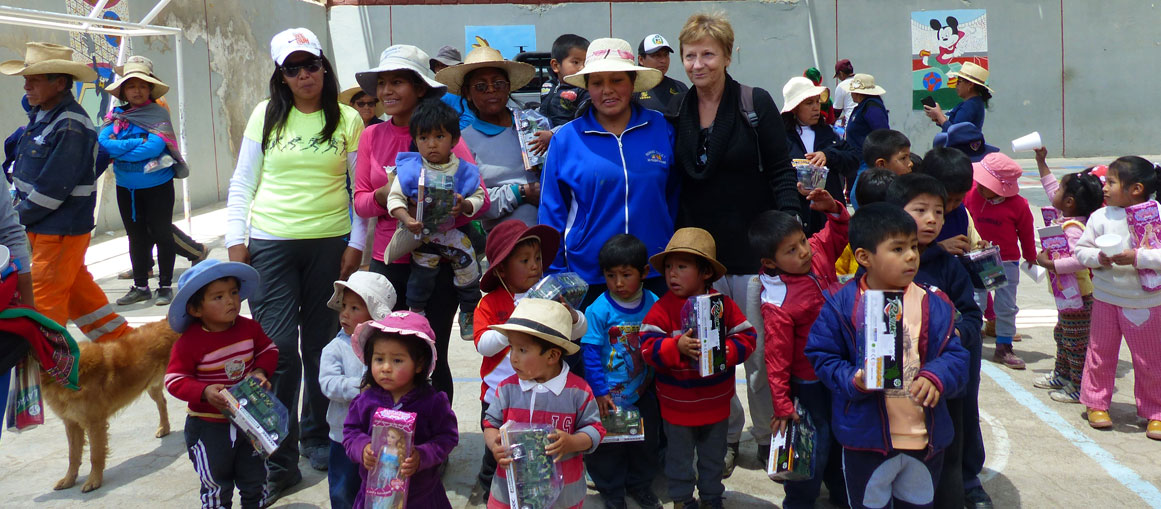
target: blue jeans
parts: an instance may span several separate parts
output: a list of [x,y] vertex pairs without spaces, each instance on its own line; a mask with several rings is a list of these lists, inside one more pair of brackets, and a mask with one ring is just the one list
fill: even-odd
[[358,473],[358,466],[349,460],[341,443],[331,440],[327,474],[328,478],[331,507],[335,509],[350,509],[361,486],[361,480]]
[[796,378],[791,379],[791,397],[797,398],[802,408],[810,415],[816,430],[814,458],[815,456],[814,477],[808,480],[784,482],[785,497],[782,505],[783,509],[806,508],[813,508],[819,494],[827,464],[832,435],[830,425],[831,400],[829,390],[820,381],[803,381]]

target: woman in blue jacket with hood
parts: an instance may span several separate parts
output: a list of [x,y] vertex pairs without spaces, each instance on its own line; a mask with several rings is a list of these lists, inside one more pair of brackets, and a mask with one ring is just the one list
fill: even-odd
[[[650,255],[663,251],[674,229],[678,190],[672,171],[674,130],[661,114],[632,103],[633,93],[653,88],[662,78],[660,71],[635,65],[633,50],[625,40],[606,38],[595,40],[589,45],[585,68],[579,73],[564,77],[565,82],[588,90],[592,105],[576,119],[560,128],[553,138],[542,173],[541,200],[538,216],[539,222],[564,232],[560,250],[547,272],[576,271],[590,286],[582,309],[606,291],[605,280],[598,263],[598,253],[606,241],[619,233],[633,234],[644,242]],[[660,274],[651,273],[646,276],[645,287],[659,295],[667,289]]]

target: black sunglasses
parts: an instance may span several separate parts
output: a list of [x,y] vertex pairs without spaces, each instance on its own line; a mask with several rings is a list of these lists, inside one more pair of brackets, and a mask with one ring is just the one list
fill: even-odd
[[500,80],[496,80],[489,83],[483,81],[472,84],[471,88],[480,93],[486,92],[489,88],[489,86],[499,92],[505,91],[509,89],[510,85],[509,81]]
[[360,101],[356,101],[355,104],[358,107],[370,107],[375,106],[378,102],[377,98],[374,100]]
[[291,78],[297,77],[300,71],[305,70],[311,74],[319,72],[323,68],[321,60],[315,59],[295,65],[283,65],[281,68],[282,72],[286,77]]

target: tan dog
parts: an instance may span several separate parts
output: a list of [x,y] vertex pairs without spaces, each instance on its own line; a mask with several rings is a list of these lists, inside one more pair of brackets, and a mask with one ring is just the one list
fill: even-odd
[[165,319],[133,330],[119,339],[97,343],[79,342],[79,391],[73,391],[48,380],[49,374],[41,372],[46,382],[42,387],[44,397],[48,405],[64,423],[69,447],[69,466],[66,474],[53,488],[57,490],[67,489],[75,485],[87,433],[90,444],[91,471],[80,491],[88,492],[101,487],[108,450],[108,421],[117,412],[134,401],[145,391],[157,404],[160,420],[155,436],[161,438],[170,432],[163,382],[172,347],[180,335],[171,329]]

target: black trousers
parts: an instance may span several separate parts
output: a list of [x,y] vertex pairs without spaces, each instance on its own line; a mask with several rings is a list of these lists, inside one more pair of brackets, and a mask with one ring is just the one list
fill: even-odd
[[[432,386],[445,393],[451,402],[454,391],[448,358],[448,351],[452,325],[456,318],[456,312],[458,307],[457,292],[453,282],[453,272],[450,263],[440,263],[432,294],[424,313],[434,332],[437,351],[437,357],[432,378]],[[407,284],[412,266],[408,263],[384,263],[378,260],[371,260],[370,270],[383,275],[388,278],[398,295],[395,310],[407,310]]]
[[645,441],[601,444],[594,453],[583,456],[587,470],[597,489],[606,501],[623,500],[626,495],[646,490],[650,491],[654,480],[660,469],[658,440],[661,427],[660,409],[654,393],[651,389],[641,396],[635,404],[644,420]]
[[117,199],[119,211],[129,240],[129,251],[133,272],[134,286],[141,287],[148,287],[148,273],[153,263],[152,250],[157,247],[159,268],[158,277],[160,287],[172,286],[174,264],[176,256],[173,237],[171,233],[172,221],[172,212],[175,200],[174,184],[171,180],[161,185],[149,188],[133,189],[117,186]]
[[193,416],[187,416],[184,432],[188,455],[200,480],[200,501],[203,508],[228,508],[232,506],[233,487],[238,486],[242,508],[258,508],[265,498],[266,469],[263,458],[255,451],[245,434],[228,422],[209,422]]

